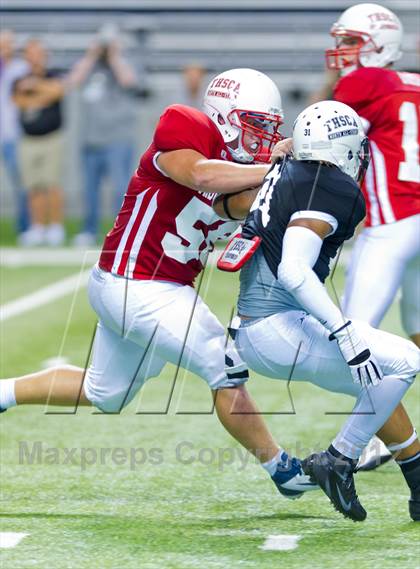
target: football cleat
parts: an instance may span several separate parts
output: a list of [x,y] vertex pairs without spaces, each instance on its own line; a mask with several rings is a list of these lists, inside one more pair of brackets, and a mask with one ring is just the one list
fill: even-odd
[[420,485],[416,488],[411,489],[411,496],[408,503],[409,505],[409,512],[410,516],[413,521],[420,521]]
[[296,499],[301,497],[305,492],[313,490],[318,490],[319,486],[315,482],[311,481],[310,477],[303,472],[300,459],[294,457],[290,458],[285,451],[281,456],[281,462],[277,465],[277,469],[273,476],[271,477],[279,492],[285,497],[289,499]]
[[364,471],[370,471],[378,468],[389,461],[393,458],[392,454],[381,440],[375,436],[372,439],[366,448],[359,460],[356,467],[355,472]]
[[310,476],[311,480],[317,482],[321,488],[328,497],[336,510],[343,514],[344,517],[357,521],[362,521],[366,519],[367,513],[359,501],[354,484],[353,473],[353,467],[349,461],[335,457],[328,450],[320,453],[311,455],[302,461],[302,467],[304,472]]
[[420,466],[416,466],[407,472],[403,473],[407,483],[410,489],[411,494],[410,498],[408,502],[409,508],[409,512],[410,516],[413,521],[420,521]]

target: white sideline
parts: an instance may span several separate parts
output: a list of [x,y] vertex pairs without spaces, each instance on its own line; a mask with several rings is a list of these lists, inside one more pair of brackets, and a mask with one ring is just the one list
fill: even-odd
[[284,551],[296,549],[298,546],[298,542],[302,536],[300,535],[285,535],[269,535],[262,546],[260,546],[260,549],[268,551]]
[[0,548],[11,548],[16,547],[23,538],[29,535],[28,533],[8,532],[0,532]]
[[4,321],[10,318],[44,305],[73,292],[81,287],[86,285],[91,271],[90,269],[70,276],[60,280],[50,285],[44,287],[32,293],[0,306],[0,321]]
[[[100,256],[101,250],[97,249],[86,250],[74,248],[40,248],[26,249],[15,247],[2,247],[0,250],[0,266],[14,267],[35,266],[90,266],[94,265]],[[216,265],[217,259],[224,248],[217,248],[209,254],[208,263],[210,267]],[[350,253],[350,247],[346,246],[341,252],[340,257],[340,264],[348,264]]]
[[92,266],[98,259],[100,254],[100,250],[94,249],[88,250],[73,248],[32,248],[10,247],[2,247],[0,250],[0,265],[9,267],[42,266]]
[[[89,249],[87,250],[75,248],[38,248],[2,247],[0,249],[0,266],[15,268],[30,266],[91,266],[95,264],[99,258],[101,253],[101,249]],[[215,266],[219,255],[223,249],[216,249],[209,254],[208,263],[211,266]]]

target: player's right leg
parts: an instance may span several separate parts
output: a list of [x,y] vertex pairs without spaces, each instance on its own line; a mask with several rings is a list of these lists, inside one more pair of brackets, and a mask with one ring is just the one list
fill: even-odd
[[[105,412],[118,413],[129,403],[146,380],[159,374],[166,361],[161,359],[152,351],[147,351],[148,345],[142,346],[126,337],[120,324],[125,321],[124,310],[131,313],[126,315],[128,322],[137,311],[137,306],[124,306],[126,289],[124,280],[109,276],[94,268],[89,284],[89,295],[97,313],[101,320],[97,326],[93,348],[92,362],[87,370],[74,366],[59,366],[17,378],[12,378],[0,381],[0,410],[5,410],[11,406],[25,404],[60,405],[75,407],[93,404]],[[105,281],[108,277],[114,285],[110,290]],[[109,316],[113,310],[119,316],[114,320]],[[148,336],[153,335],[153,329]]]
[[[310,381],[327,390],[356,395],[358,399],[355,407],[333,444],[336,450],[351,462],[357,460],[373,435],[383,426],[411,384],[419,367],[419,351],[411,342],[393,335],[376,330],[364,323],[355,324],[379,361],[385,376],[378,386],[363,390],[353,383],[349,369],[336,344],[328,340],[328,331],[314,318],[295,311],[286,313],[278,314],[247,326],[239,330],[237,343],[240,354],[251,369],[269,377]],[[412,493],[416,495],[417,473],[406,476],[408,469],[415,466],[419,460],[417,436],[407,445],[407,428],[395,428],[395,444],[405,445],[412,466],[400,465]],[[355,507],[350,506],[350,514],[357,519],[364,519],[351,484],[348,497],[344,499],[346,505],[354,503]],[[327,462],[318,468],[326,473],[331,465]],[[351,479],[352,471],[340,474]],[[412,428],[409,422],[408,429]]]
[[[302,471],[299,461],[288,456],[273,438],[255,404],[244,385],[248,378],[247,369],[234,348],[227,343],[225,329],[192,287],[172,285],[172,292],[168,291],[168,300],[155,315],[158,320],[158,326],[153,344],[157,355],[196,374],[205,380],[213,393],[216,412],[225,429],[244,447],[255,456],[270,475],[281,493],[290,498],[300,497],[303,492],[317,488]],[[130,338],[135,336],[138,322],[134,321],[129,333]],[[143,334],[140,328],[137,333]]]
[[410,489],[409,510],[411,518],[416,521],[420,520],[420,443],[408,417],[403,413],[391,415],[397,405],[401,400],[420,368],[420,352],[411,342],[390,334],[372,328],[365,323],[354,321],[355,327],[368,344],[385,375],[378,385],[361,389],[352,413],[345,422],[341,430],[326,452],[309,457],[307,470],[322,487],[336,508],[344,515],[356,521],[363,520],[366,515],[358,500],[354,485],[352,472],[358,459],[374,433],[378,432],[388,444],[394,439],[395,441],[388,447],[392,450],[398,450],[405,455],[397,461]]
[[[367,322],[377,328],[395,296],[398,289],[402,283],[403,295],[401,306],[401,313],[404,329],[416,344],[420,347],[420,328],[420,308],[419,304],[420,276],[420,268],[409,270],[418,251],[419,246],[420,216],[413,216],[395,223],[364,229],[356,241],[347,273],[345,292],[343,302],[343,312],[350,318],[356,318]],[[358,470],[369,470],[378,466],[393,457],[375,436],[358,463]]]
[[29,404],[44,405],[49,403],[53,405],[70,405],[74,407],[81,405],[91,405],[85,395],[83,388],[83,380],[85,370],[79,367],[70,365],[64,365],[51,368],[32,373],[16,378],[5,379],[0,381],[0,413],[15,405]]

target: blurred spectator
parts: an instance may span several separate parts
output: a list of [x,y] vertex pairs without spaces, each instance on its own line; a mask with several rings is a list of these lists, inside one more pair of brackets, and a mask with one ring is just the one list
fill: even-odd
[[183,71],[185,94],[184,104],[201,109],[203,96],[206,85],[206,77],[207,71],[203,66],[198,63],[191,63],[184,67]]
[[56,246],[63,243],[65,236],[63,224],[63,193],[61,187],[62,135],[62,122],[61,101],[64,95],[63,82],[57,77],[59,72],[47,68],[47,51],[39,39],[31,39],[26,44],[24,54],[29,67],[28,73],[16,81],[14,87],[14,100],[20,111],[20,120],[23,131],[20,147],[21,168],[24,185],[29,192],[29,201],[31,217],[31,226],[21,237],[21,244],[29,246],[44,244]]
[[13,85],[16,80],[28,72],[28,64],[22,60],[14,57],[14,36],[12,31],[3,29],[0,33],[0,108],[1,112],[0,123],[0,138],[2,158],[9,177],[14,199],[16,206],[16,227],[18,234],[27,230],[29,226],[29,214],[27,204],[27,196],[22,187],[17,155],[17,146],[20,133],[20,127],[17,110],[12,98]]
[[69,76],[70,86],[82,85],[81,120],[82,145],[81,149],[85,191],[85,210],[86,216],[82,232],[75,236],[74,244],[83,246],[95,243],[98,235],[100,218],[100,186],[105,175],[109,175],[113,186],[115,211],[119,210],[129,180],[132,174],[136,135],[137,113],[136,97],[147,95],[146,91],[140,88],[135,71],[122,55],[117,35],[117,28],[106,24],[100,31],[96,40],[83,57],[74,67]]

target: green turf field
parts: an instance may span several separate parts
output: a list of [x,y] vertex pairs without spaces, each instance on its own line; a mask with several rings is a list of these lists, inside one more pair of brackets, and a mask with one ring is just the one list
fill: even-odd
[[[197,378],[181,372],[166,415],[169,393],[175,369],[168,366],[159,378],[148,383],[141,394],[120,416],[107,416],[84,409],[78,411],[37,407],[15,408],[1,416],[1,532],[22,532],[28,534],[15,548],[0,550],[2,569],[43,568],[222,569],[324,568],[353,567],[360,569],[417,568],[420,525],[410,522],[407,509],[408,492],[396,464],[387,465],[377,472],[358,474],[356,480],[360,497],[369,514],[366,522],[358,524],[343,519],[320,492],[290,502],[280,496],[264,471],[231,439],[212,414],[208,388]],[[72,309],[72,294],[8,320],[1,325],[1,377],[7,377],[35,370],[48,358],[65,355],[74,364],[84,365],[95,321],[82,289]],[[284,383],[253,376],[249,386],[263,412],[284,412],[266,418],[281,445],[302,456],[312,449],[327,446],[344,417],[325,413],[350,411],[352,399],[330,394],[309,385],[292,385],[292,405]],[[77,271],[78,267],[3,268],[1,274],[1,304],[6,303]],[[228,321],[237,291],[237,277],[211,270],[202,286],[203,295],[223,323]],[[301,536],[296,550],[268,552],[261,548],[268,536],[281,534]],[[406,404],[416,424],[420,428],[419,383],[407,395]],[[401,333],[396,305],[384,321],[384,328]],[[343,275],[338,272],[336,286],[342,288]]]

